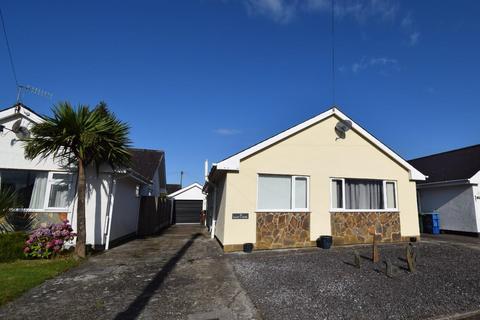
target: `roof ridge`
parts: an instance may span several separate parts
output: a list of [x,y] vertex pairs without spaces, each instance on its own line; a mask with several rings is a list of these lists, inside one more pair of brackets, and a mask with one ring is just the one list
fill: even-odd
[[142,148],[134,147],[130,147],[127,149],[134,151],[149,151],[161,153],[165,153],[165,151],[161,149],[154,149]]
[[432,157],[445,154],[452,153],[460,151],[467,149],[478,147],[480,147],[480,144],[474,144],[476,145],[472,145],[455,149],[444,151],[428,155],[415,158],[408,160],[409,162],[421,159]]

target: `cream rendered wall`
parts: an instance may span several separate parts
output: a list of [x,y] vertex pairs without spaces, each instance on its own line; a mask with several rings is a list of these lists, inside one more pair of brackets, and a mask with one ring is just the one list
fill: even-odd
[[226,211],[227,197],[228,193],[227,192],[227,174],[221,174],[220,177],[215,180],[216,188],[216,215],[215,235],[219,241],[223,244],[225,244],[225,235],[226,231],[230,233],[230,230],[225,230]]
[[[261,173],[295,175],[305,175],[310,177],[310,197],[311,227],[310,236],[312,241],[323,235],[331,235],[330,218],[330,177],[385,179],[397,181],[398,204],[400,215],[401,232],[402,236],[419,236],[418,215],[416,196],[416,186],[414,181],[410,181],[408,171],[353,130],[348,131],[345,139],[336,139],[334,128],[339,119],[332,116],[240,162],[240,172],[228,172],[225,214],[225,231],[223,244],[239,244],[247,242],[256,242],[256,209],[257,175]],[[231,213],[250,213],[249,219],[241,220],[232,220]]]

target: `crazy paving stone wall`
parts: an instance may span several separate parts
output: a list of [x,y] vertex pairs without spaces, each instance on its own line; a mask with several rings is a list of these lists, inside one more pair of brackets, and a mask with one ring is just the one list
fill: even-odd
[[311,246],[310,237],[310,213],[271,213],[257,212],[256,240],[255,249],[269,249],[286,248]]
[[400,220],[399,213],[391,212],[382,212],[378,213],[372,212],[357,212],[347,213],[344,212],[340,213],[331,213],[331,227],[334,245],[373,243],[373,234],[376,233],[381,235],[381,242],[391,242],[402,241],[400,230]]

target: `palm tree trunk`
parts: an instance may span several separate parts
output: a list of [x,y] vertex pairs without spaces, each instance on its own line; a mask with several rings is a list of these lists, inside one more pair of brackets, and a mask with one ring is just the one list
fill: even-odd
[[86,223],[85,213],[86,191],[86,183],[85,170],[83,160],[79,159],[78,164],[78,169],[77,204],[77,237],[75,251],[76,255],[81,258],[86,258],[86,231],[85,227]]

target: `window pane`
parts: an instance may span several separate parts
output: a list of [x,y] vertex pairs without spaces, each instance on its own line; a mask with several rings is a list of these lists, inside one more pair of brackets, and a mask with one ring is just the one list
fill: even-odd
[[[43,200],[45,196],[45,191],[42,187],[42,181],[39,181],[37,191],[35,185],[38,176],[41,178],[46,176],[46,172],[23,170],[0,170],[0,189],[5,190],[10,190],[16,193],[17,199],[17,208],[37,208],[37,206],[43,207]],[[35,192],[35,195],[40,195],[42,192],[42,199],[34,202],[34,207],[31,207],[32,192]]]
[[258,209],[266,209],[287,210],[291,209],[291,177],[287,176],[259,176],[258,185]]
[[36,175],[32,192],[31,197],[29,204],[29,208],[34,209],[43,209],[44,207],[45,197],[47,182],[48,173],[46,172],[41,172],[36,174]]
[[345,191],[346,209],[383,209],[383,184],[381,180],[371,180],[349,179],[345,179]]
[[343,198],[342,185],[342,181],[340,180],[332,180],[332,208],[343,208]]
[[386,190],[387,204],[387,208],[396,208],[395,188],[395,184],[392,182],[386,182]]
[[307,208],[307,178],[301,178],[297,177],[296,179],[295,177],[295,208],[298,209],[303,209]]
[[68,207],[69,185],[67,184],[62,183],[60,184],[52,184],[51,186],[49,198],[48,207],[55,208],[64,208]]

